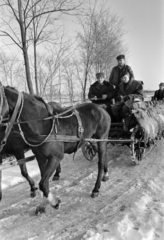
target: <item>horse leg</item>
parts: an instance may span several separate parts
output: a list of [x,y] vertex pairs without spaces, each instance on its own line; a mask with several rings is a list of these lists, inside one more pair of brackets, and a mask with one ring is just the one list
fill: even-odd
[[44,173],[42,177],[40,182],[39,183],[39,187],[43,194],[46,199],[46,201],[42,201],[44,202],[38,206],[36,210],[36,214],[45,212],[45,207],[47,203],[47,199],[51,206],[57,209],[58,208],[61,201],[59,200],[61,199],[54,199],[53,195],[49,190],[49,180],[52,175],[59,164],[59,161],[53,156],[47,160],[47,163],[45,167]]
[[54,181],[55,181],[59,180],[61,171],[61,166],[59,162],[58,168],[57,166],[56,171],[52,179]]
[[98,174],[96,183],[91,195],[92,198],[97,197],[99,194],[99,190],[101,185],[101,181],[103,177],[104,171],[105,170],[107,174],[106,156],[107,144],[106,142],[99,142],[98,145],[98,154],[99,158],[98,165]]
[[[23,164],[19,165],[21,172],[22,176],[28,181],[31,188],[31,197],[35,197],[36,195],[36,193],[37,187],[35,187],[35,183],[33,179],[29,176],[26,165],[24,162]],[[19,159],[21,159],[25,157],[24,154],[24,152],[17,152],[16,151],[15,156],[19,164]]]
[[[0,202],[2,199],[2,185],[1,187],[2,179],[2,171],[0,169]],[[0,154],[0,167],[2,164],[2,154]]]
[[35,185],[35,183],[33,179],[29,176],[26,165],[24,162],[23,164],[19,165],[21,172],[22,176],[28,181],[31,188],[31,192],[30,196],[33,198],[36,197],[36,190],[38,189]]
[[109,180],[109,176],[108,167],[108,163],[106,158],[104,165],[104,174],[102,180],[103,181],[105,182]]

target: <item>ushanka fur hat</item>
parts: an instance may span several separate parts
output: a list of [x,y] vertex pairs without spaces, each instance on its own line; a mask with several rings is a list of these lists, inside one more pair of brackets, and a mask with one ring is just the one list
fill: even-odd
[[125,55],[122,54],[116,57],[117,60],[124,59],[125,59]]

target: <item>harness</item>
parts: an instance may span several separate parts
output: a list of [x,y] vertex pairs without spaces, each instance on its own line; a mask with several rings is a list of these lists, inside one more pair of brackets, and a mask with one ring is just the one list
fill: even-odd
[[[20,118],[24,104],[24,97],[23,93],[18,92],[18,97],[17,102],[12,115],[9,122],[1,124],[6,126],[5,135],[3,139],[0,144],[0,152],[1,152],[6,143],[8,137],[12,129],[14,124],[18,124],[19,132],[21,136],[25,143],[31,147],[37,147],[42,145],[43,143],[48,142],[54,141],[69,142],[78,142],[77,148],[76,150],[80,147],[83,142],[83,135],[84,129],[82,125],[82,121],[80,117],[79,112],[73,107],[59,114],[53,115],[49,117],[42,119],[40,119],[25,121],[20,122]],[[35,135],[31,136],[31,138],[28,142],[27,140],[21,126],[21,124],[30,122],[31,121],[45,120],[49,120],[52,119],[52,123],[50,131],[47,135],[41,135],[37,136]],[[72,117],[74,114],[76,118],[78,126],[77,136],[60,135],[56,134],[58,133],[57,125],[59,124],[59,119]],[[68,111],[72,111],[73,109],[73,111],[70,115],[66,116],[64,116]],[[53,133],[55,129],[55,133],[53,135]],[[28,138],[29,140],[29,136],[27,136]],[[34,142],[32,143],[29,142]]]

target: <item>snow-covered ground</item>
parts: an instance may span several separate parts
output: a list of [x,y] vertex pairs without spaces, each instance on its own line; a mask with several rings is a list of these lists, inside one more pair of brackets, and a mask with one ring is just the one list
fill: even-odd
[[[61,179],[57,182],[50,182],[51,191],[59,196],[62,202],[59,210],[55,210],[47,206],[46,213],[38,216],[34,214],[35,208],[41,201],[40,193],[35,199],[31,200],[29,196],[29,189],[27,182],[19,183],[23,181],[18,167],[10,168],[14,172],[10,180],[4,170],[3,175],[3,199],[1,203],[0,214],[0,239],[9,240],[7,239],[20,240],[51,240],[64,240],[68,239],[77,240],[164,240],[164,153],[163,151],[164,141],[162,139],[154,149],[142,162],[139,166],[131,166],[129,148],[120,146],[109,147],[108,152],[110,180],[102,184],[99,197],[94,199],[90,198],[90,194],[94,186],[97,173],[97,162],[90,162],[86,161],[79,150],[73,163],[72,156],[66,155],[62,163],[62,168]],[[29,174],[32,176],[38,175],[39,171],[36,162],[28,163]],[[35,177],[35,181],[39,182],[39,177]],[[17,183],[19,185],[12,186]]]
[[[25,181],[25,180],[21,174],[20,175],[20,170],[18,166],[14,167],[11,167],[3,171],[2,180],[2,188],[3,190],[7,188],[17,184],[21,182]],[[36,160],[29,162],[27,164],[28,173],[29,172],[31,177],[33,177],[39,174],[39,169]],[[25,157],[28,157],[33,155],[34,154],[30,151],[29,151],[25,153]]]

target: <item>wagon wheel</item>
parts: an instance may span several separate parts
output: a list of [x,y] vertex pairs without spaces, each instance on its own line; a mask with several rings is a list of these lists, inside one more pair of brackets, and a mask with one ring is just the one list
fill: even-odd
[[96,156],[97,150],[95,146],[89,142],[86,142],[82,147],[82,151],[84,156],[88,161],[92,161],[95,156]]

